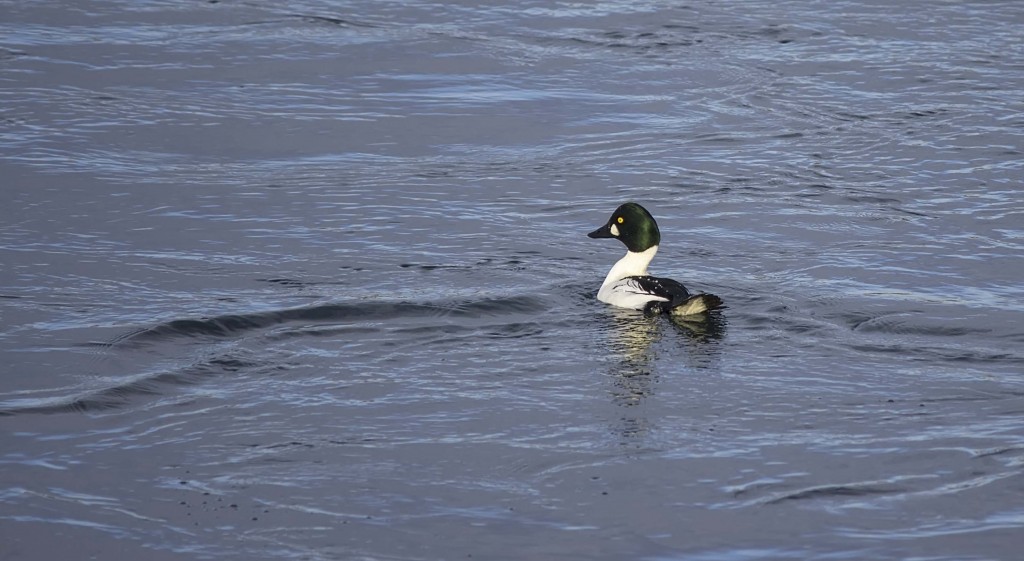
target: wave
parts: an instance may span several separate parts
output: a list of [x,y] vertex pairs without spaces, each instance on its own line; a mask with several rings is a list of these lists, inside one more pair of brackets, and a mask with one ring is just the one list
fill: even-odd
[[279,325],[293,323],[321,323],[328,324],[357,321],[385,321],[401,319],[439,317],[472,318],[544,311],[548,307],[541,299],[530,296],[513,296],[433,302],[387,301],[367,301],[355,303],[324,304],[299,308],[244,314],[231,314],[202,318],[177,319],[127,333],[107,342],[94,344],[105,347],[135,344],[176,337],[203,338],[228,338]]
[[5,408],[0,408],[0,416],[32,414],[85,413],[106,411],[121,408],[134,397],[163,395],[163,387],[191,385],[221,373],[237,371],[244,368],[256,366],[258,363],[229,355],[224,355],[173,370],[147,374],[112,386],[75,395],[25,399],[17,401]]
[[[177,319],[125,333],[110,341],[90,344],[109,352],[138,348],[173,339],[198,339],[205,343],[238,339],[279,326],[290,324],[301,325],[300,333],[310,334],[309,326],[357,325],[364,322],[404,322],[418,318],[455,318],[466,320],[481,318],[535,314],[550,307],[543,299],[532,296],[511,296],[471,299],[458,299],[430,302],[394,301],[367,301],[326,304],[272,311]],[[167,386],[191,385],[222,374],[267,366],[264,361],[247,358],[243,355],[244,349],[230,347],[185,365],[135,375],[107,387],[61,396],[9,400],[0,404],[0,415],[98,412],[123,407],[134,397],[160,395]],[[539,328],[531,322],[511,321],[505,326],[491,334],[496,337],[520,337],[535,333]]]

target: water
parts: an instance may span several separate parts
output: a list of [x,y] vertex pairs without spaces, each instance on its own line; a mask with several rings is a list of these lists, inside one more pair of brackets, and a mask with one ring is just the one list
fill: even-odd
[[[1024,164],[1024,8],[1017,2],[704,2],[488,3],[372,2],[0,2],[0,170],[4,203],[0,208],[0,352],[5,365],[0,386],[0,553],[7,559],[551,559],[746,560],[763,559],[1017,559],[1024,533],[1024,205],[1020,193]],[[664,242],[651,270],[723,297],[729,308],[705,325],[685,326],[605,307],[593,295],[622,246],[585,237],[623,200],[641,201],[660,221]]]

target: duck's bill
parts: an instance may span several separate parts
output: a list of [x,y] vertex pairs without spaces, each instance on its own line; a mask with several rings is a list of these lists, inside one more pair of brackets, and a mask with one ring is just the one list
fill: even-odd
[[612,233],[610,229],[610,225],[607,224],[587,234],[589,238],[611,238],[615,237]]

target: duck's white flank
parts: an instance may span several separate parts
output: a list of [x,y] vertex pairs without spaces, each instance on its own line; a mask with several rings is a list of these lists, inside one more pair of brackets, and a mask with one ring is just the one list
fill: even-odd
[[597,296],[600,301],[618,306],[637,309],[643,309],[644,305],[652,300],[667,301],[666,299],[644,293],[637,293],[637,287],[632,287],[627,283],[619,282],[628,277],[647,275],[647,268],[658,250],[658,246],[656,245],[642,252],[629,252],[612,267],[601,286]]

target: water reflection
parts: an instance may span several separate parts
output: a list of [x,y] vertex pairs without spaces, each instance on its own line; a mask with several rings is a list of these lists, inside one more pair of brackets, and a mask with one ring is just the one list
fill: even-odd
[[[720,352],[719,342],[725,335],[725,319],[718,313],[696,317],[690,320],[671,319],[667,316],[648,318],[633,310],[613,308],[611,326],[608,332],[608,345],[616,358],[609,372],[609,378],[612,382],[611,395],[615,404],[626,407],[632,407],[640,404],[651,395],[658,379],[654,364],[659,352],[655,343],[664,341],[667,347],[662,351],[674,357],[681,356],[688,368],[706,368],[712,364]],[[681,346],[683,353],[673,352]]]
[[652,371],[652,364],[656,355],[653,344],[661,338],[663,326],[660,318],[645,318],[636,311],[617,308],[613,308],[611,312],[613,317],[608,335],[609,346],[617,360],[613,361],[609,377],[612,382],[611,393],[615,404],[628,407],[637,405],[652,393],[652,389],[658,378]]
[[713,365],[721,352],[720,341],[725,337],[727,321],[720,311],[706,315],[698,316],[694,319],[688,320],[677,318],[669,318],[666,323],[674,328],[675,333],[679,336],[680,344],[685,346],[687,365],[692,368],[706,368]]

